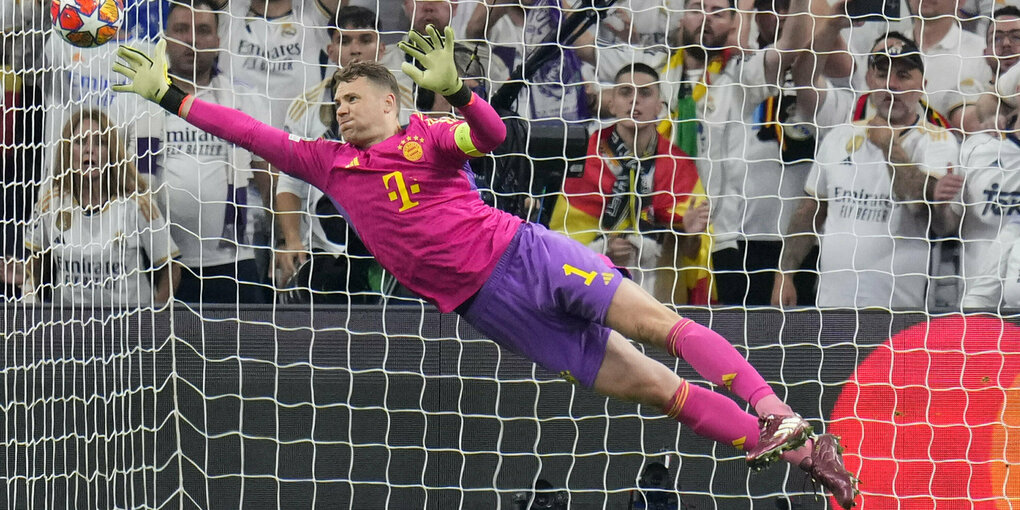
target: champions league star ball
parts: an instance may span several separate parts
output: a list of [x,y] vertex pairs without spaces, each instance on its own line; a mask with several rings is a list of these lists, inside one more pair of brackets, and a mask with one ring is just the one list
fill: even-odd
[[107,42],[115,37],[123,22],[124,0],[52,0],[50,8],[51,19],[56,32],[66,41],[74,46],[84,48],[97,47]]

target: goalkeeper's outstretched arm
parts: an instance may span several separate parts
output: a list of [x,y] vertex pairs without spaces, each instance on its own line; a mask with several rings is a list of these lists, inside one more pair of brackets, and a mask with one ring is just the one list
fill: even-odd
[[325,172],[328,167],[330,148],[322,143],[307,141],[303,142],[281,130],[269,126],[237,110],[203,101],[185,93],[171,83],[168,75],[165,50],[166,40],[159,40],[151,56],[128,46],[118,47],[118,56],[124,61],[114,63],[113,70],[129,78],[129,83],[115,85],[111,88],[119,92],[132,92],[158,104],[168,111],[183,118],[199,129],[236,144],[260,156],[274,167],[316,185],[316,176]]

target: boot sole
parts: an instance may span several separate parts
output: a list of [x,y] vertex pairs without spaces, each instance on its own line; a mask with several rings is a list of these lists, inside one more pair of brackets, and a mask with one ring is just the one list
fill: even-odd
[[782,453],[799,448],[805,444],[807,440],[813,433],[813,427],[809,425],[804,428],[800,434],[792,437],[787,441],[772,449],[764,452],[760,455],[747,461],[749,467],[755,472],[759,472],[764,470],[776,462],[780,460]]

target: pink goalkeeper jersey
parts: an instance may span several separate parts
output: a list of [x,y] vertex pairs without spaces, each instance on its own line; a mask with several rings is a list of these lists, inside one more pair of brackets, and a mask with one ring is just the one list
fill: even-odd
[[521,218],[485,205],[463,170],[469,157],[465,150],[484,153],[494,149],[505,137],[505,126],[491,107],[475,95],[469,105],[460,109],[467,122],[447,118],[431,119],[414,114],[405,130],[367,149],[329,140],[303,140],[263,124],[238,111],[195,99],[186,119],[199,128],[249,149],[281,170],[315,186],[334,199],[346,213],[346,218],[379,263],[409,289],[436,304],[442,312],[451,312],[482,287],[522,222]]

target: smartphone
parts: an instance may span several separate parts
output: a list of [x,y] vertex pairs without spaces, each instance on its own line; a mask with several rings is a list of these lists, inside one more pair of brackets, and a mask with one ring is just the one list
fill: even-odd
[[865,22],[888,21],[891,19],[898,19],[900,16],[900,0],[850,0],[845,4],[847,14],[852,20]]

